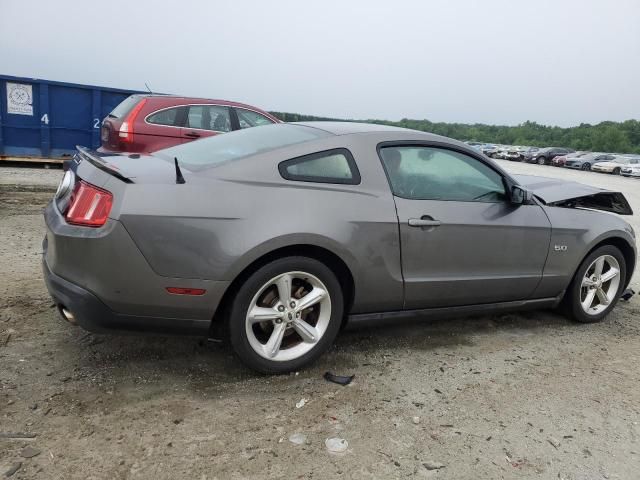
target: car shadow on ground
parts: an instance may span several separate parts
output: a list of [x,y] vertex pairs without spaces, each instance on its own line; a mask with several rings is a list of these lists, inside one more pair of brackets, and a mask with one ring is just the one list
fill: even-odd
[[[256,374],[240,364],[227,345],[191,337],[96,335],[62,324],[62,328],[71,329],[59,339],[65,345],[60,345],[75,361],[79,369],[89,376],[98,374],[108,383],[118,383],[129,380],[146,382],[171,376],[177,383],[187,383],[197,388],[230,386],[252,380],[273,378]],[[554,312],[544,311],[533,311],[524,313],[447,319],[410,319],[385,325],[349,327],[340,333],[334,346],[306,371],[317,373],[332,368],[347,371],[372,358],[379,358],[381,354],[392,356],[409,351],[425,352],[448,347],[472,346],[484,341],[483,338],[506,334],[510,336],[519,337],[542,334],[557,334],[559,329],[567,332],[580,327]]]

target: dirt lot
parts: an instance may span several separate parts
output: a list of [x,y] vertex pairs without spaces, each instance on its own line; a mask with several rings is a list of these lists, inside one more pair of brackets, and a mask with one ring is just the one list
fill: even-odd
[[[640,470],[640,370],[640,299],[621,304],[603,324],[576,325],[551,312],[461,319],[343,332],[334,348],[311,368],[290,376],[260,377],[239,366],[226,348],[191,338],[94,336],[60,321],[41,281],[40,259],[43,224],[41,212],[61,174],[59,170],[0,168],[0,434],[23,432],[34,436],[30,439],[0,439],[0,475],[21,463],[12,479],[93,479],[388,478],[495,479],[499,478],[634,479]],[[511,171],[577,179],[586,183],[624,190],[636,211],[640,213],[640,182],[630,179],[544,167],[505,163]],[[326,371],[357,375],[352,385],[344,387],[326,382],[321,376]],[[349,447],[343,455],[328,454],[324,441],[332,436],[347,439]],[[305,433],[307,442],[299,446],[289,441],[290,434]],[[299,409],[295,403],[304,398],[309,401]],[[637,273],[632,286],[640,289]],[[632,220],[640,232],[637,214]]]

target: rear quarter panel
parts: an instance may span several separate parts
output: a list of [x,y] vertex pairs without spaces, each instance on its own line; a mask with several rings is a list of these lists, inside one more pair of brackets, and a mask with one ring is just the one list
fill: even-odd
[[[340,137],[333,137],[301,146],[294,146],[274,154],[269,153],[233,162],[199,173],[184,172],[187,182],[183,185],[128,185],[121,204],[119,218],[153,269],[164,276],[230,281],[259,257],[279,248],[296,245],[313,245],[327,249],[339,256],[352,272],[356,286],[352,312],[357,313],[402,308],[403,294],[398,227],[394,203],[373,143],[364,135],[348,142]],[[362,180],[360,185],[340,185],[289,181],[282,179],[276,167],[280,161],[313,152],[339,147],[348,148],[356,159]]]

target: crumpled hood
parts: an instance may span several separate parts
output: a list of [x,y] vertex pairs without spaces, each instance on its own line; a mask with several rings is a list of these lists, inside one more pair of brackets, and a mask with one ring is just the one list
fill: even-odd
[[570,208],[584,208],[601,210],[622,215],[634,215],[631,207],[622,193],[599,188],[571,181],[565,181],[551,178],[528,175],[514,175],[513,178],[546,205]]

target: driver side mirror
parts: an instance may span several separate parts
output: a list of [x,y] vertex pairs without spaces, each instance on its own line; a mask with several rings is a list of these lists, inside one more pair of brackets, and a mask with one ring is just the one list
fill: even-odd
[[524,188],[515,184],[511,189],[510,200],[512,204],[519,205],[529,204],[532,199],[532,193]]

